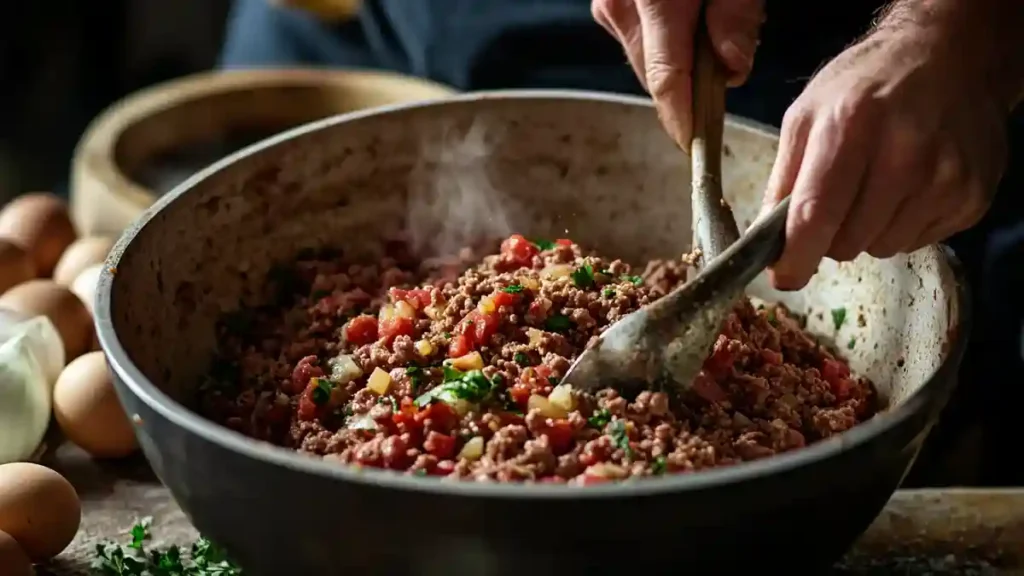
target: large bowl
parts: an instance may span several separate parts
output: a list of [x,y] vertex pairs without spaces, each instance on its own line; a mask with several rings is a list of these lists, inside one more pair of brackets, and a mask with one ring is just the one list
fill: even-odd
[[[589,93],[524,91],[476,94],[343,115],[294,129],[223,159],[162,198],[120,238],[100,283],[96,309],[100,341],[112,364],[120,398],[135,422],[142,448],[155,470],[200,531],[224,545],[252,574],[576,574],[633,570],[697,573],[783,569],[796,573],[829,564],[867,527],[902,480],[952,389],[967,330],[967,302],[960,272],[948,253],[935,246],[884,261],[864,257],[841,266],[827,260],[809,287],[797,293],[774,294],[760,278],[750,291],[807,313],[809,329],[841,345],[856,371],[873,379],[892,407],[854,430],[792,453],[728,468],[626,484],[587,487],[458,483],[341,466],[259,442],[205,420],[186,406],[215,348],[214,323],[219,314],[255,300],[270,266],[310,247],[343,246],[349,254],[374,255],[380,240],[409,218],[411,236],[423,250],[450,250],[472,239],[521,232],[528,235],[571,238],[613,256],[634,261],[681,254],[690,239],[687,161],[662,131],[647,100]],[[731,117],[725,133],[724,188],[742,227],[755,215],[777,146],[773,130]],[[848,318],[837,331],[830,311],[843,308]]]

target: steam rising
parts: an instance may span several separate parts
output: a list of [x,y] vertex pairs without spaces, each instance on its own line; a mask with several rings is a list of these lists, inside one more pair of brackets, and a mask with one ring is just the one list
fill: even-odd
[[496,139],[493,129],[489,130],[485,122],[476,119],[466,131],[450,126],[443,128],[438,138],[428,138],[420,145],[420,158],[410,177],[410,193],[407,218],[409,239],[415,252],[427,256],[454,256],[464,247],[474,245],[482,240],[508,236],[514,232],[507,213],[507,199],[492,182],[488,168],[490,153]]

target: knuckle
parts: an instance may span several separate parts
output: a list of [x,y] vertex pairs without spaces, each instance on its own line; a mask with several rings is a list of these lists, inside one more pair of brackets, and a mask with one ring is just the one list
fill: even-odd
[[686,76],[686,72],[680,67],[665,61],[663,57],[654,57],[647,62],[645,73],[649,93],[655,99],[663,99],[672,95],[680,86],[681,82]]
[[838,230],[842,217],[834,208],[832,203],[827,202],[819,196],[814,195],[799,197],[794,197],[792,207],[795,227],[802,227],[813,228],[823,235],[834,236]]
[[851,91],[837,98],[831,108],[830,116],[837,125],[856,127],[872,118],[878,111],[878,100],[861,92]]

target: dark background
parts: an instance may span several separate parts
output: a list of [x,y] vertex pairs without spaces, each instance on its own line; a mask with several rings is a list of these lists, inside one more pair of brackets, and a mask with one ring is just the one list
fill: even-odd
[[27,190],[52,190],[65,195],[74,145],[92,118],[120,97],[154,83],[214,67],[217,58],[229,4],[228,0],[104,0],[97,2],[70,0],[56,0],[41,2],[16,1],[0,7],[0,204]]

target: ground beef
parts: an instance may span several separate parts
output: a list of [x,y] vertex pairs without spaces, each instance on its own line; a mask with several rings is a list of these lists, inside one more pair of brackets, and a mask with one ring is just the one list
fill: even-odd
[[393,256],[372,264],[347,263],[341,255],[306,256],[276,277],[276,304],[235,314],[221,322],[219,360],[198,394],[203,414],[250,436],[341,463],[476,481],[533,481],[582,485],[653,475],[683,473],[772,456],[849,429],[873,414],[876,398],[870,382],[850,375],[849,365],[802,330],[800,320],[780,305],[756,306],[744,299],[729,317],[690,394],[679,399],[648,390],[629,400],[610,388],[592,395],[557,384],[576,356],[608,326],[686,281],[692,257],[650,263],[639,276],[626,263],[585,253],[570,240],[534,243],[516,235],[503,242],[497,253],[477,259],[469,249],[451,261],[412,262],[405,246],[389,246]]

